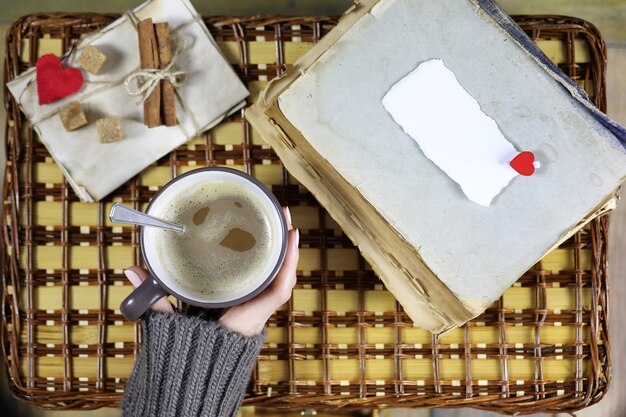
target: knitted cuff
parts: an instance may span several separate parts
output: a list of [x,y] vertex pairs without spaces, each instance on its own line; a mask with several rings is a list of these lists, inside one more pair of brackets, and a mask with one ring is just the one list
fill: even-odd
[[218,323],[176,313],[147,313],[143,325],[143,346],[129,380],[122,406],[123,416],[235,416],[240,405],[257,356],[266,337],[266,331],[256,337],[248,337],[222,327]]

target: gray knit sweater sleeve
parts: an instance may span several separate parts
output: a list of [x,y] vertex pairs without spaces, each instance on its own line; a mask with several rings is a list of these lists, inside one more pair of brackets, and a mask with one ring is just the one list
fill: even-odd
[[124,417],[155,416],[179,416],[183,417],[204,416],[235,416],[240,405],[256,359],[266,336],[266,332],[254,337],[248,337],[229,330],[212,321],[176,313],[146,313],[143,326],[143,345],[127,386],[122,408]]

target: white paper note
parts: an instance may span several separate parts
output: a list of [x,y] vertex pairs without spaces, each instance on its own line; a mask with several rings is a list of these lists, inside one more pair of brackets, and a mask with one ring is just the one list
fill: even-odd
[[489,206],[493,199],[518,174],[508,163],[519,153],[500,131],[495,121],[482,111],[478,102],[461,86],[453,72],[448,69],[440,59],[434,59],[420,64],[417,68],[394,85],[383,98],[382,104],[392,117],[419,146],[424,154],[461,187],[466,196],[472,201],[484,206]]

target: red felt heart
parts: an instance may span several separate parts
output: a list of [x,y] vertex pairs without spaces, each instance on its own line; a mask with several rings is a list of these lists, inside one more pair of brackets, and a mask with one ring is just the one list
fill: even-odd
[[510,162],[510,166],[516,171],[520,174],[524,176],[530,176],[534,173],[535,169],[534,163],[535,157],[533,153],[529,151],[525,151],[520,153],[514,158]]
[[75,68],[64,68],[61,63],[58,57],[52,54],[47,54],[39,58],[36,64],[36,74],[39,103],[40,105],[51,103],[79,91],[83,84],[83,77],[81,71]]

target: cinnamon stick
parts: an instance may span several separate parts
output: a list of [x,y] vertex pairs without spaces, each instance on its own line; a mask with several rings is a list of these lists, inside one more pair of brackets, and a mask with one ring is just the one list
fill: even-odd
[[[176,120],[175,103],[174,99],[175,95],[174,86],[168,81],[161,81],[161,95],[162,101],[161,114],[163,122],[167,126],[174,126],[177,124]],[[155,29],[159,55],[160,68],[164,68],[170,64],[172,56],[171,48],[169,24],[166,22],[155,24]]]
[[[152,68],[160,68],[158,48],[154,26],[151,17],[138,23],[137,27],[139,42],[140,64],[141,68],[145,69]],[[161,88],[155,88],[144,102],[144,123],[150,128],[161,125]]]

